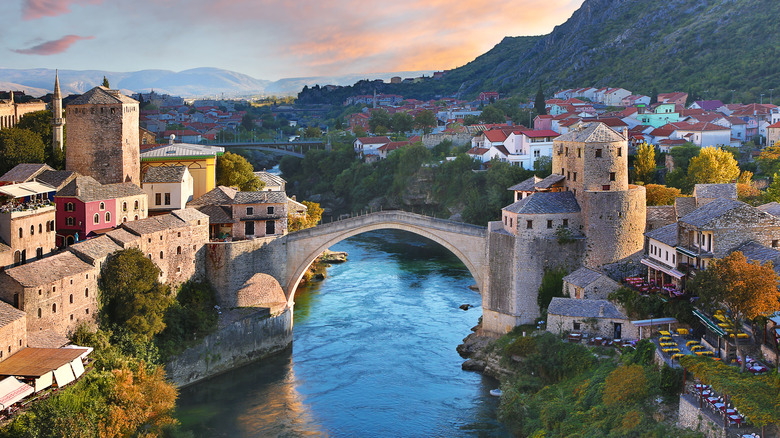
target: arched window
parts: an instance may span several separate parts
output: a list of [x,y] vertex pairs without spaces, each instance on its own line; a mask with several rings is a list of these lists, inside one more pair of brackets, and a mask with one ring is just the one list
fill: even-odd
[[136,200],[134,202],[134,209],[137,210],[139,209],[139,202],[140,201]]
[[38,231],[40,233],[44,232],[43,231],[42,224],[39,224]]
[[127,216],[123,217],[122,222],[125,223],[127,222],[127,217],[125,217]]
[[18,230],[19,238],[22,238],[23,236],[23,231],[21,227]]
[[163,259],[164,257],[164,252],[162,251],[160,251],[159,255],[160,259]]
[[46,232],[49,232],[50,230],[50,222],[47,221],[46,224]]
[[104,202],[100,202],[99,206],[99,210],[105,210],[105,204]]
[[122,206],[122,210],[125,211],[127,211],[127,202],[123,202]]
[[69,226],[74,226],[75,224],[75,218],[71,217],[67,217],[66,220],[66,225]]
[[105,221],[106,223],[110,223],[111,219],[111,215],[110,212],[106,212],[105,215]]
[[34,225],[31,225],[30,230],[30,234],[31,236],[35,234],[35,229]]
[[89,297],[89,289],[87,288],[85,288],[85,297]]
[[137,215],[135,215],[134,218],[134,220],[138,220],[139,216]]
[[55,313],[56,313],[56,303],[53,303],[52,306],[52,312]]
[[39,259],[43,257],[43,249],[44,248],[40,247],[36,249],[36,257]]
[[177,249],[177,254],[180,254],[178,255],[182,254],[182,250],[181,246],[178,246]]
[[69,299],[70,304],[73,304],[74,300],[73,298],[73,294],[70,294]]
[[40,308],[38,308],[38,313],[37,311],[38,317],[39,318],[43,317],[42,316],[42,309]]
[[96,213],[93,218],[94,225],[95,224],[99,224],[100,216],[100,215]]

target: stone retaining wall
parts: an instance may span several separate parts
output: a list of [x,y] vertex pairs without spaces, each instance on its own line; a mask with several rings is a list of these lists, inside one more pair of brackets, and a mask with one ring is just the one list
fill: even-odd
[[678,418],[678,427],[685,428],[703,433],[708,438],[727,438],[726,430],[721,426],[717,424],[701,411],[693,398],[689,395],[681,394],[680,398]]

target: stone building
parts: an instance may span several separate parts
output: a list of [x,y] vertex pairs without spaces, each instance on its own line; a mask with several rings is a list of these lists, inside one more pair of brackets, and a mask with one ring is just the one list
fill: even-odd
[[46,164],[36,163],[20,163],[0,177],[0,186],[10,184],[14,184],[35,181],[47,184],[58,190],[78,176],[80,176],[75,171],[55,170]]
[[608,295],[620,288],[620,285],[603,273],[584,267],[583,267],[563,277],[563,293],[570,298],[581,299],[607,299]]
[[696,207],[699,207],[720,198],[736,200],[738,199],[737,188],[737,183],[725,183],[723,184],[695,184],[693,192],[693,197],[696,201]]
[[12,355],[27,346],[26,314],[10,305],[0,301],[0,361]]
[[628,142],[626,133],[620,134],[601,122],[578,123],[567,133],[554,140],[553,174],[543,179],[533,177],[513,187],[516,202],[502,209],[502,222],[491,222],[488,227],[488,252],[490,269],[482,301],[489,304],[483,314],[483,330],[502,334],[518,324],[531,323],[540,316],[536,296],[545,269],[561,267],[573,272],[583,265],[594,270],[603,265],[617,262],[642,251],[646,218],[645,188],[628,184]]
[[0,186],[0,197],[2,204],[0,208],[0,239],[10,247],[10,258],[5,251],[0,251],[0,266],[4,267],[23,264],[32,259],[39,259],[56,249],[55,207],[51,199],[56,189],[46,184],[33,181],[15,184]]
[[181,143],[173,143],[172,139],[170,144],[160,146],[145,150],[141,155],[142,172],[146,173],[150,167],[186,166],[193,179],[193,196],[195,199],[216,188],[216,158],[224,153],[224,148],[215,146],[200,145]]
[[90,176],[102,184],[111,184],[127,182],[140,185],[139,124],[139,103],[117,91],[100,86],[88,91],[68,104],[66,109],[67,127],[66,169]]
[[0,274],[0,299],[27,313],[27,332],[40,331],[50,329],[59,334],[67,334],[73,331],[82,320],[94,321],[97,309],[97,284],[98,268],[83,261],[71,252],[63,252],[41,260],[7,269]]
[[186,166],[151,166],[146,169],[143,178],[142,188],[148,197],[150,213],[154,213],[167,212],[184,208],[188,202],[192,201],[193,197],[194,184],[193,179]]
[[265,184],[263,191],[286,191],[286,181],[278,175],[273,174],[266,171],[258,171],[253,173]]
[[0,129],[10,128],[15,126],[24,115],[28,113],[45,110],[46,106],[45,103],[39,100],[35,100],[25,103],[19,103],[14,100],[14,91],[11,91],[8,99],[0,100]]
[[223,186],[219,186],[213,190],[189,203],[188,206],[197,209],[208,216],[211,226],[211,238],[216,239],[229,237],[236,240],[258,237],[279,236],[287,234],[288,199],[285,192],[271,191],[242,192],[232,188]]
[[610,301],[598,299],[579,299],[554,297],[548,308],[548,315],[546,323],[546,331],[560,335],[567,332],[580,332],[588,333],[590,337],[602,337],[612,339],[638,339],[638,330],[620,310]]

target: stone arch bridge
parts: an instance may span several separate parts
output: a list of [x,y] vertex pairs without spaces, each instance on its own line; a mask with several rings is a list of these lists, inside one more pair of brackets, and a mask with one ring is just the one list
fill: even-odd
[[407,212],[391,210],[366,214],[321,225],[289,234],[283,237],[260,239],[223,243],[211,243],[208,250],[207,275],[217,291],[220,304],[226,307],[236,307],[236,292],[257,272],[273,275],[282,287],[289,304],[293,304],[295,291],[303,275],[313,260],[326,249],[351,236],[378,229],[397,229],[420,235],[442,245],[458,257],[468,269],[482,292],[486,285],[488,273],[487,228],[479,226],[449,221]]

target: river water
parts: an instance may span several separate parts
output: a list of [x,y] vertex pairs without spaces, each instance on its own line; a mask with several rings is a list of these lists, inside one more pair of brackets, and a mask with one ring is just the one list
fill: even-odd
[[[351,237],[330,249],[349,252],[348,262],[328,268],[328,278],[296,291],[293,347],[281,354],[181,390],[176,414],[184,429],[197,437],[510,437],[496,418],[497,400],[488,393],[499,384],[493,379],[460,369],[462,360],[454,349],[476,323],[481,314],[479,294],[467,288],[475,282],[463,264],[443,247],[410,233],[382,230]],[[467,311],[458,308],[464,302],[478,306]]]

